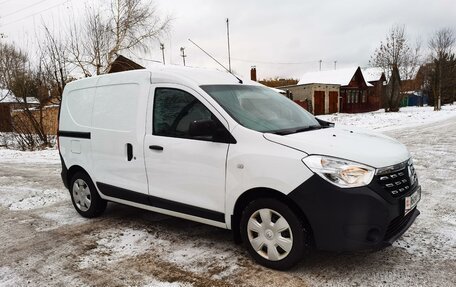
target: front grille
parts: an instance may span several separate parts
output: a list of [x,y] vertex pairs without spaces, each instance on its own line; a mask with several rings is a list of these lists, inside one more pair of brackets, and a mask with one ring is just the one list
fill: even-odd
[[388,240],[393,237],[405,227],[411,218],[413,213],[414,213],[414,210],[412,210],[404,216],[402,215],[392,220],[388,227],[385,235],[384,240]]
[[410,162],[405,162],[396,166],[398,167],[394,169],[387,169],[383,172],[376,175],[377,182],[380,186],[394,197],[399,197],[404,194],[411,190],[415,185],[417,181],[416,173],[412,163]]

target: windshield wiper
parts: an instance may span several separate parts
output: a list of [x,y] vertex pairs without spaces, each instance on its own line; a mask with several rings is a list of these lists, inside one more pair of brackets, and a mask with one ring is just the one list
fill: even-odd
[[294,133],[296,133],[312,130],[319,129],[323,128],[319,125],[314,125],[310,126],[301,128],[295,130]]
[[308,131],[311,130],[320,129],[323,127],[319,125],[312,125],[310,126],[302,127],[298,128],[288,129],[278,130],[272,131],[268,131],[268,133],[271,133],[279,135],[286,135],[291,134]]
[[294,133],[294,130],[287,129],[285,130],[269,131],[266,132],[269,133],[280,135],[286,135]]

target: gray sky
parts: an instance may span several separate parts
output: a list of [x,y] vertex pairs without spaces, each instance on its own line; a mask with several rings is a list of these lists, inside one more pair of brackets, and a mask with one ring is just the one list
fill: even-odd
[[[169,0],[154,0],[160,12],[173,16],[171,32],[164,40],[167,63],[182,64],[182,59],[179,55],[179,47],[186,47],[187,65],[195,66],[218,67],[215,63],[190,43],[187,39],[192,39],[222,62],[227,64],[226,18],[230,18],[230,30],[232,67],[239,75],[248,76],[251,65],[256,65],[259,78],[279,76],[284,77],[298,77],[306,71],[318,71],[318,60],[323,60],[322,70],[333,69],[335,60],[338,68],[356,65],[366,66],[372,53],[386,35],[392,24],[405,24],[410,39],[414,42],[416,38],[421,38],[425,50],[427,40],[434,31],[442,27],[449,27],[456,31],[456,0],[384,0],[380,1],[362,0],[329,1],[319,0],[292,1],[288,0],[277,1],[265,0],[261,1]],[[104,1],[50,0],[0,0],[0,32],[7,35],[7,41],[13,41],[29,49],[33,48],[32,40],[41,21],[52,23],[55,29],[60,29],[84,7],[84,3],[95,3]],[[161,60],[161,52],[157,43],[150,53],[138,55],[147,59]]]

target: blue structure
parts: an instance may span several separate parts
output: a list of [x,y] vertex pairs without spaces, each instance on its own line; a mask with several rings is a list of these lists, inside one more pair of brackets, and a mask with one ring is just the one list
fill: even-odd
[[415,91],[410,93],[409,93],[406,98],[406,101],[405,106],[423,106],[428,104],[428,100],[429,100],[428,96],[421,91]]

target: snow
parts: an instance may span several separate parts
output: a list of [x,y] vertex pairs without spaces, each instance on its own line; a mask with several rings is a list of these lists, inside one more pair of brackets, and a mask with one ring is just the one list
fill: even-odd
[[335,123],[337,127],[353,127],[369,129],[381,131],[387,131],[405,128],[409,128],[431,123],[449,119],[449,118],[456,117],[456,105],[447,105],[442,107],[441,111],[434,111],[432,107],[402,107],[398,113],[385,113],[383,109],[374,112],[350,114],[340,113],[325,115],[319,115],[318,118],[327,121]]
[[0,103],[8,103],[12,100],[16,98],[10,90],[0,88]]
[[153,279],[151,280],[149,280],[148,284],[143,286],[144,287],[189,287],[193,286],[193,284],[177,282],[173,282],[171,283],[167,282],[163,282]]
[[31,151],[23,151],[1,148],[0,149],[0,163],[14,163],[37,164],[60,164],[60,159],[59,154],[57,149],[52,148],[43,150]]
[[297,85],[309,84],[313,83],[324,84],[335,84],[343,86],[348,85],[351,80],[355,74],[358,67],[347,68],[334,70],[324,71],[312,72],[306,73],[303,75]]
[[35,209],[45,207],[61,201],[67,200],[68,198],[67,193],[61,190],[57,189],[46,189],[26,187],[27,188],[9,187],[2,187],[1,193],[5,195],[0,198],[0,205],[8,207],[11,210],[17,211]]
[[0,266],[0,279],[1,277],[0,283],[0,287],[21,286],[26,286],[26,283],[24,279],[14,271],[15,270],[6,266]]
[[128,228],[122,229],[113,229],[105,230],[96,236],[100,239],[96,241],[97,247],[94,249],[90,250],[89,254],[83,257],[79,263],[79,268],[95,268],[96,266],[108,264],[114,264],[125,258],[145,253],[153,244],[164,245],[164,241],[156,239],[147,232],[140,230],[136,230]]
[[60,193],[66,195],[62,202],[62,206],[57,209],[50,210],[46,209],[39,210],[38,215],[43,219],[42,224],[38,225],[34,230],[41,232],[54,230],[66,225],[76,225],[85,223],[90,220],[78,215],[70,201],[70,196],[67,190],[61,190]]
[[[11,91],[4,89],[0,89],[0,103],[22,103],[24,102],[23,98],[17,98]],[[39,100],[37,98],[33,97],[27,97],[26,100],[27,103],[32,104],[39,104]]]
[[362,68],[362,72],[365,80],[367,82],[375,81],[379,81],[383,73],[384,73],[382,68],[378,67],[371,67],[369,68]]
[[[174,250],[169,253],[165,258],[168,261],[178,265],[185,270],[195,273],[204,273],[208,271],[210,267],[214,267],[216,261],[218,263],[217,269],[222,270],[212,275],[212,279],[223,279],[233,274],[239,268],[238,263],[238,258],[232,255],[231,250],[224,250],[223,245],[217,246],[217,244],[213,244],[212,248],[201,248],[200,244],[195,244],[195,242],[184,242],[184,243],[173,246]],[[214,253],[214,249],[218,249],[218,252]]]
[[[105,230],[95,235],[98,239],[96,242],[96,247],[83,256],[79,263],[79,268],[91,268],[108,264],[115,264],[127,258],[148,254],[152,252],[156,253],[160,250],[161,255],[156,254],[155,256],[160,256],[162,260],[172,263],[187,271],[195,273],[203,274],[212,268],[217,267],[218,272],[212,275],[212,279],[222,279],[233,274],[239,267],[237,263],[238,259],[228,250],[224,250],[223,243],[211,243],[211,248],[205,248],[199,243],[193,241],[187,242],[172,242],[162,235],[152,231],[140,230],[133,228],[117,228]],[[214,253],[214,246],[220,252]],[[93,238],[93,234],[89,237]]]

